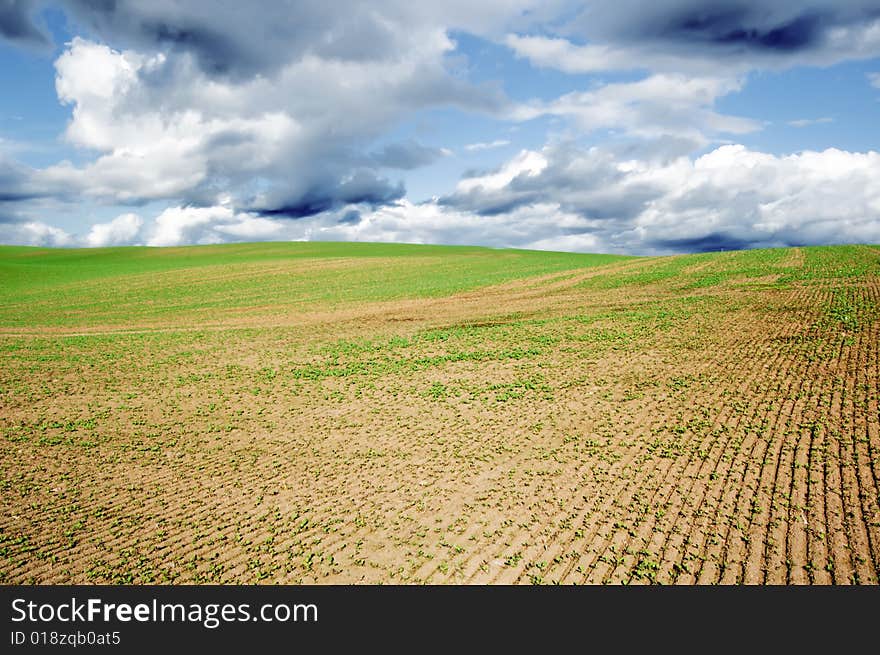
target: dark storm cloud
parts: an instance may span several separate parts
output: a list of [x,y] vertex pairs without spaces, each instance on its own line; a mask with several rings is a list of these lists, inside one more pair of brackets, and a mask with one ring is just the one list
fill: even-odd
[[52,194],[48,189],[42,189],[32,181],[30,172],[26,167],[13,162],[0,160],[0,204],[11,204],[45,197]]
[[431,164],[443,155],[443,150],[422,145],[415,141],[407,141],[387,145],[381,150],[371,155],[374,162],[382,167],[406,170],[410,170]]
[[474,191],[464,194],[444,197],[440,199],[440,204],[473,212],[482,216],[497,216],[507,214],[521,207],[534,204],[541,199],[533,194],[513,194],[506,190],[501,190],[491,193],[482,193],[478,191]]
[[218,27],[214,27],[210,12],[191,13],[197,3],[191,3],[188,12],[186,5],[169,6],[167,15],[162,16],[150,10],[150,3],[138,3],[121,0],[63,0],[77,19],[110,43],[143,47],[167,47],[192,53],[205,71],[214,74],[226,74],[234,68],[255,73],[263,64],[254,48],[243,48],[236,37],[234,24]]
[[270,2],[242,2],[231,0],[170,0],[161,3],[139,2],[132,0],[60,0],[77,20],[101,38],[118,47],[132,47],[141,49],[164,48],[190,53],[207,74],[237,77],[273,72],[295,57],[311,54],[321,58],[351,61],[378,60],[393,57],[399,50],[400,34],[382,11],[372,11],[369,3],[302,0],[292,3]]
[[636,24],[637,31],[636,36],[652,39],[675,41],[687,43],[729,45],[740,45],[750,48],[765,49],[796,50],[814,45],[819,41],[826,26],[832,24],[835,17],[831,11],[813,11],[761,25],[761,14],[746,6],[708,6],[704,4],[696,7],[685,7],[673,12],[668,19],[649,24]]
[[646,3],[633,0],[617,0],[589,5],[570,27],[573,33],[581,32],[597,42],[623,44],[664,46],[674,52],[691,51],[697,54],[728,53],[787,54],[823,49],[832,30],[862,27],[880,16],[880,3],[876,0],[814,0],[805,2],[792,0],[672,0],[664,2]]
[[33,0],[0,0],[0,38],[19,44],[44,45],[48,43],[47,37],[36,26],[31,17],[34,6]]
[[691,253],[698,252],[712,252],[747,249],[755,244],[751,241],[737,238],[723,232],[714,232],[703,236],[674,239],[662,239],[650,241],[649,245],[661,250],[687,252]]
[[339,224],[350,225],[356,225],[361,222],[362,218],[361,213],[355,210],[350,210],[345,213],[338,221]]
[[692,38],[699,42],[706,41],[722,44],[736,44],[748,47],[787,50],[797,50],[817,43],[828,15],[824,13],[802,15],[795,18],[767,28],[745,27],[736,19],[742,17],[741,12],[735,12],[733,16],[725,13],[693,16],[687,14],[684,20],[670,26],[668,36],[684,40]]
[[349,205],[362,204],[374,207],[391,203],[405,196],[405,189],[402,183],[393,186],[388,180],[376,176],[370,171],[360,171],[354,175],[335,184],[329,180],[311,187],[304,192],[276,203],[251,207],[247,210],[266,217],[304,218]]
[[39,198],[44,196],[44,194],[34,192],[18,191],[5,190],[0,187],[0,203],[6,203],[17,202]]
[[234,41],[221,34],[197,25],[173,25],[163,21],[147,21],[138,26],[145,39],[154,39],[157,45],[170,45],[180,49],[192,51],[196,56],[204,70],[212,74],[226,74],[234,67],[259,67],[259,62],[246,51],[241,50]]

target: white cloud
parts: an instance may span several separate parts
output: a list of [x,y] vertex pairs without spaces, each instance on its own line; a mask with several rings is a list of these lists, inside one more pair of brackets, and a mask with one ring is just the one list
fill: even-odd
[[510,144],[509,140],[498,139],[490,142],[479,142],[468,144],[464,146],[465,150],[472,152],[498,148],[506,146]]
[[[311,47],[278,53],[286,58],[272,64],[265,74],[240,77],[212,75],[190,51],[146,52],[118,50],[76,36],[56,61],[56,86],[59,99],[73,108],[65,136],[71,144],[98,152],[96,159],[81,166],[65,161],[31,173],[35,185],[42,189],[62,189],[70,197],[82,196],[106,203],[136,204],[163,199],[176,203],[212,206],[221,194],[231,194],[238,209],[270,210],[273,215],[336,208],[348,201],[345,180],[358,180],[359,198],[385,201],[404,193],[395,183],[378,175],[380,168],[412,168],[428,164],[445,153],[413,142],[392,145],[372,157],[362,151],[404,114],[426,106],[453,105],[479,111],[496,112],[505,98],[495,86],[473,86],[449,73],[444,57],[456,46],[440,23],[417,23],[394,37],[394,47],[376,58],[321,56]],[[347,21],[342,12],[325,19]],[[308,36],[318,48],[320,34]]]
[[224,241],[210,229],[218,224],[233,224],[237,222],[234,212],[229,206],[216,206],[214,207],[170,207],[162,212],[155,220],[155,224],[147,244],[151,246],[171,246],[185,244],[194,244],[217,243]]
[[126,136],[129,142],[137,138],[141,144],[149,143],[155,136],[157,125],[152,130],[132,129],[117,122],[114,115],[125,96],[137,86],[139,71],[145,67],[150,68],[163,62],[165,58],[159,55],[152,62],[136,52],[117,52],[102,44],[93,43],[76,36],[56,61],[56,91],[60,102],[73,106],[73,115],[66,131],[67,138],[74,144],[101,150],[113,150],[117,145],[119,136]]
[[283,233],[284,225],[277,221],[245,214],[238,214],[234,223],[220,223],[213,228],[218,232],[233,237],[238,240],[261,240],[277,238]]
[[481,216],[469,211],[461,211],[432,202],[416,204],[403,200],[393,205],[389,205],[364,213],[358,222],[353,224],[325,222],[321,224],[316,221],[300,227],[304,238],[315,240],[337,240],[452,244],[463,245],[476,244],[500,247],[531,247],[536,244],[540,235],[570,230],[583,231],[589,228],[591,222],[573,213],[561,211],[555,203],[538,204],[516,208],[508,213],[491,216]]
[[95,247],[102,247],[120,245],[127,245],[135,242],[143,224],[141,217],[133,213],[125,213],[106,223],[93,224],[85,239],[86,246]]
[[631,51],[604,45],[576,45],[564,38],[540,36],[523,36],[509,33],[503,41],[518,57],[527,59],[535,66],[543,68],[551,68],[572,74],[590,73],[621,69],[648,69],[648,62],[644,61],[640,63]]
[[[254,111],[243,116],[236,107],[230,107],[235,91],[210,82],[190,66],[177,67],[162,54],[150,58],[130,51],[120,51],[76,37],[56,62],[58,98],[74,107],[66,132],[69,142],[104,153],[83,168],[64,162],[36,172],[33,177],[42,184],[70,188],[97,199],[125,203],[164,198],[173,199],[196,193],[199,186],[216,178],[256,175],[278,162],[300,133],[300,125],[285,111]],[[178,98],[175,94],[192,92],[187,86],[202,88],[203,98]],[[151,76],[159,76],[165,83],[156,85]]]
[[[592,247],[604,251],[653,253],[721,248],[877,241],[880,237],[880,155],[876,152],[856,153],[833,149],[782,156],[753,151],[741,145],[724,145],[694,160],[686,156],[669,159],[620,159],[611,151],[600,148],[548,147],[539,152],[522,152],[495,173],[462,180],[455,192],[437,203],[459,214],[471,214],[494,221],[528,207],[554,207],[551,212],[580,217],[580,229],[560,227],[549,221],[527,241],[534,247]],[[542,165],[524,169],[523,161],[541,161]]]
[[540,153],[527,150],[523,150],[505,164],[496,172],[483,175],[464,178],[456,184],[456,191],[466,193],[475,189],[488,190],[494,190],[504,188],[514,179],[521,175],[534,176],[540,173],[547,166],[547,159]]
[[26,222],[0,223],[0,243],[11,245],[27,245],[49,247],[62,247],[75,245],[75,239],[62,229],[37,221],[28,221]]
[[[165,245],[257,239],[366,238],[589,249],[650,250],[700,248],[720,242],[749,245],[850,238],[876,234],[875,154],[829,151],[782,157],[732,146],[695,159],[686,155],[763,127],[759,121],[721,113],[717,100],[740,91],[751,70],[829,64],[880,55],[880,19],[865,0],[738,2],[599,0],[585,5],[533,0],[340,3],[298,1],[292,6],[268,1],[249,8],[234,0],[95,3],[61,0],[75,26],[86,28],[89,38],[74,37],[56,60],[56,94],[72,111],[64,138],[79,151],[75,159],[36,169],[14,162],[0,161],[0,238],[17,242],[96,245],[137,242]],[[568,134],[618,137],[590,150],[556,146],[518,152],[496,171],[470,175],[436,203],[407,203],[399,172],[428,165],[449,152],[414,141],[388,142],[389,132],[417,111],[449,106],[516,122],[545,116],[565,118]],[[514,104],[497,85],[470,83],[467,57],[454,43],[459,30],[502,43],[535,65],[576,73],[643,70],[643,79],[600,83],[551,99]],[[164,201],[168,208],[154,218],[124,214],[77,237],[34,219],[86,204],[142,206],[147,201]],[[465,145],[468,153],[511,145],[500,139]],[[34,4],[14,13],[17,27],[27,28]],[[799,118],[788,123],[797,128],[831,119]],[[3,153],[18,152],[16,144],[1,143]],[[867,78],[880,87],[880,73]]]
[[325,212],[298,219],[270,219],[234,210],[231,205],[168,208],[142,225],[130,214],[94,228],[80,240],[57,228],[34,222],[0,223],[0,239],[6,242],[64,246],[146,241],[148,245],[163,246],[257,240],[336,240],[463,244],[542,249],[651,254],[734,248],[880,241],[880,152],[857,153],[833,149],[782,156],[751,150],[741,145],[723,145],[701,156],[622,158],[612,150],[596,147],[585,149],[563,144],[518,153],[496,171],[463,179],[451,196],[416,205],[404,199],[387,205]]
[[751,151],[742,145],[722,146],[698,159],[660,172],[663,193],[634,221],[638,234],[656,248],[680,249],[726,241],[728,247],[860,242],[880,236],[880,187],[874,180],[880,179],[880,153],[854,153],[831,149],[820,152],[809,151],[782,157]]
[[[540,151],[521,151],[497,171],[462,180],[453,196],[417,205],[406,200],[349,215],[331,212],[296,220],[271,221],[272,231],[259,238],[306,240],[393,241],[416,243],[476,244],[503,247],[652,254],[713,249],[878,241],[880,237],[880,152],[853,153],[834,149],[783,156],[753,151],[741,145],[724,145],[696,159],[621,159],[601,148],[548,147]],[[259,219],[220,208],[196,211],[178,208],[164,213],[156,222],[170,235],[164,243],[203,243],[243,239],[259,232]]]
[[540,239],[527,245],[529,249],[554,251],[591,253],[602,252],[604,245],[597,236],[589,233],[584,233],[580,234],[576,234],[556,236]]
[[809,119],[799,119],[788,121],[787,124],[793,127],[801,128],[819,124],[825,124],[834,122],[834,119],[830,117],[819,117],[821,118]]
[[677,74],[658,74],[633,82],[611,83],[592,91],[569,93],[549,102],[534,102],[521,105],[513,110],[513,117],[524,120],[546,115],[570,117],[581,130],[618,129],[630,135],[648,138],[675,136],[690,139],[700,144],[706,143],[709,135],[746,133],[760,129],[760,124],[750,119],[720,114],[711,109],[717,98],[739,90],[743,82],[735,79],[703,77],[689,77]]
[[219,205],[208,207],[171,207],[166,209],[157,216],[152,226],[148,229],[149,235],[147,246],[172,246],[190,244],[209,244],[233,241],[281,240],[295,238],[297,232],[289,230],[297,221],[272,220],[236,211],[229,205]]
[[867,74],[870,84],[876,88],[880,88],[880,72],[876,72],[872,73]]

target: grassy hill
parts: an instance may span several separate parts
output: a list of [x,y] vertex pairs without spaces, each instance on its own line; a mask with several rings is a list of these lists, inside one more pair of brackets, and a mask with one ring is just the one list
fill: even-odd
[[69,326],[151,324],[159,321],[165,324],[177,320],[215,320],[232,311],[253,308],[288,310],[343,303],[440,296],[516,279],[600,265],[625,259],[618,256],[462,247],[389,244],[286,242],[164,248],[128,247],[93,249],[47,249],[0,246],[0,326]]

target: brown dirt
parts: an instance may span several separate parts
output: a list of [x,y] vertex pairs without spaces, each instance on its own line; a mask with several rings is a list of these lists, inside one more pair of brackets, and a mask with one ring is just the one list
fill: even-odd
[[[381,303],[273,316],[269,308],[232,314],[221,324],[128,329],[8,331],[0,339],[20,348],[5,352],[0,385],[0,459],[4,473],[0,517],[0,581],[10,583],[224,582],[345,583],[877,583],[880,563],[880,429],[878,425],[878,323],[872,320],[850,333],[816,327],[828,292],[818,285],[749,290],[733,284],[692,292],[688,311],[664,328],[663,318],[630,316],[658,302],[678,303],[673,292],[659,287],[595,290],[581,286],[600,270],[525,280],[444,298]],[[63,340],[74,335],[113,338],[95,351]],[[872,280],[858,291],[876,303],[880,286]],[[495,353],[472,358],[447,355],[475,350]]]

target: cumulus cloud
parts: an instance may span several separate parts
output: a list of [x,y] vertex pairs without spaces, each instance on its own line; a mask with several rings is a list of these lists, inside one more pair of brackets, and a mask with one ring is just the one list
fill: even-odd
[[76,245],[76,240],[63,229],[38,221],[10,222],[0,221],[0,243],[11,245],[26,245],[48,247],[62,247]]
[[461,212],[494,218],[529,207],[543,206],[581,219],[581,232],[560,234],[560,229],[547,224],[547,234],[535,234],[533,244],[555,245],[564,250],[576,243],[599,245],[601,250],[646,253],[872,241],[880,231],[880,153],[854,153],[832,149],[781,156],[752,151],[740,145],[725,145],[695,159],[684,156],[670,159],[620,159],[611,151],[598,147],[583,149],[568,144],[520,153],[495,172],[462,180],[453,194],[440,199],[437,204]]
[[394,241],[417,243],[481,244],[490,246],[651,254],[741,248],[875,241],[880,229],[880,152],[853,153],[834,149],[780,156],[754,151],[740,145],[724,145],[700,157],[622,159],[612,150],[562,144],[535,151],[523,150],[498,169],[461,180],[454,193],[435,201],[415,204],[404,199],[359,211],[326,212],[299,219],[270,220],[224,207],[168,209],[157,218],[150,245],[169,245],[259,239]]
[[313,240],[335,240],[455,244],[462,245],[477,244],[498,247],[534,247],[544,234],[586,233],[590,222],[580,216],[562,211],[555,203],[539,204],[518,207],[505,214],[481,215],[432,202],[414,204],[407,200],[402,200],[392,205],[387,205],[361,214],[358,222],[319,220],[301,226],[303,237]]
[[[288,208],[319,207],[318,212],[351,201],[350,196],[373,202],[397,198],[402,192],[398,184],[378,174],[379,168],[407,170],[432,163],[445,152],[411,141],[389,144],[379,151],[364,155],[366,147],[403,115],[423,107],[453,105],[477,111],[495,112],[505,100],[497,87],[472,85],[448,73],[444,58],[455,46],[441,27],[424,25],[418,35],[408,29],[405,45],[381,59],[323,58],[308,49],[267,74],[241,78],[214,77],[188,53],[123,51],[76,36],[56,62],[58,99],[72,107],[72,117],[64,135],[71,144],[97,152],[97,158],[83,166],[62,162],[33,174],[42,185],[62,187],[102,202],[136,205],[160,198],[186,204],[213,205],[220,194],[231,193],[242,210],[252,207],[289,216]],[[264,205],[268,197],[275,205]]]
[[[875,1],[670,0],[663,2],[498,0],[433,3],[296,0],[292,3],[172,0],[150,3],[59,0],[76,34],[55,61],[57,96],[72,112],[63,137],[79,156],[40,168],[0,159],[0,241],[62,245],[142,243],[161,245],[266,239],[326,239],[393,240],[589,250],[655,252],[877,238],[877,154],[835,151],[778,156],[734,146],[713,147],[764,127],[758,120],[723,113],[717,101],[742,89],[751,70],[829,64],[880,55],[880,8]],[[603,147],[585,148],[564,142],[519,152],[494,170],[469,173],[437,201],[415,204],[406,199],[402,173],[433,164],[450,151],[412,139],[390,140],[401,120],[442,106],[513,122],[549,117],[564,118],[570,134],[613,137]],[[502,43],[534,64],[573,73],[640,71],[639,78],[594,83],[554,98],[512,102],[497,83],[470,81],[455,39],[460,31]],[[42,208],[65,201],[119,206],[121,215],[76,237],[42,222]],[[44,40],[30,0],[0,2],[0,38],[34,45]],[[506,139],[464,145],[465,153],[510,146]],[[126,212],[152,203],[167,207],[155,217]],[[788,125],[804,128],[830,118],[793,119]]]
[[0,237],[4,242],[43,245],[98,245],[134,243],[162,246],[260,240],[338,240],[465,244],[544,249],[652,254],[831,243],[876,242],[880,227],[880,153],[828,150],[781,156],[751,150],[741,145],[723,145],[699,157],[665,156],[649,152],[627,159],[614,149],[560,143],[537,151],[523,150],[496,169],[462,179],[452,194],[416,205],[405,198],[371,206],[364,202],[355,211],[347,206],[297,218],[281,217],[269,218],[221,204],[207,207],[175,206],[142,223],[131,213],[94,227],[83,239],[34,221],[0,222]]
[[214,207],[171,207],[163,211],[155,220],[152,232],[147,244],[151,246],[171,246],[185,244],[198,244],[219,243],[224,240],[214,231],[215,227],[234,225],[240,222],[233,210],[227,206],[218,206]]
[[85,244],[91,247],[101,247],[131,244],[135,242],[143,225],[143,221],[137,214],[127,213],[114,218],[111,222],[94,224],[85,238]]
[[230,241],[258,241],[276,238],[285,238],[284,223],[271,220],[243,212],[237,212],[229,205],[218,205],[211,207],[170,207],[157,216],[151,228],[147,246],[175,246],[189,244],[223,243]]
[[[452,194],[438,199],[441,205],[462,209],[486,216],[504,214],[522,206],[554,204],[563,211],[593,219],[615,218],[628,219],[638,215],[647,201],[657,196],[656,184],[647,179],[628,175],[633,162],[620,161],[612,151],[596,148],[585,151],[573,146],[564,144],[545,148],[540,152],[524,150],[496,171],[461,180]],[[641,162],[642,167],[654,167],[653,163]]]
[[[399,119],[421,109],[446,106],[496,115],[509,103],[496,83],[472,84],[456,73],[448,58],[457,45],[449,35],[456,29],[499,35],[516,24],[519,12],[535,6],[536,0],[517,0],[479,5],[455,0],[440,8],[399,1],[331,3],[302,0],[291,4],[220,2],[105,3],[73,0],[59,2],[80,34],[66,44],[55,63],[57,96],[72,112],[63,137],[87,156],[37,169],[0,161],[0,202],[23,204],[44,198],[122,206],[138,206],[164,200],[170,207],[209,208],[220,206],[270,219],[301,218],[358,204],[369,208],[400,199],[406,191],[395,173],[429,165],[451,151],[408,140],[372,147]],[[30,2],[4,4],[4,26],[21,23],[21,34],[35,30]]]

